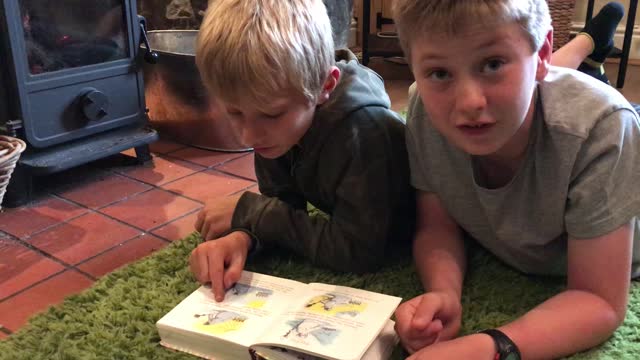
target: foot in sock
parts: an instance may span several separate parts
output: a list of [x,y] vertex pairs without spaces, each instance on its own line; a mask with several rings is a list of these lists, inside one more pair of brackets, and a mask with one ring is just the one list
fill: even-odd
[[577,70],[593,77],[609,85],[610,85],[609,80],[604,71],[603,65],[597,66],[593,66],[584,62],[580,64]]
[[587,57],[598,64],[602,64],[613,48],[613,38],[615,34],[617,26],[624,15],[624,7],[618,3],[614,2],[610,2],[603,7],[598,14],[586,23],[584,29],[580,32],[589,36],[592,40],[594,44],[594,51]]

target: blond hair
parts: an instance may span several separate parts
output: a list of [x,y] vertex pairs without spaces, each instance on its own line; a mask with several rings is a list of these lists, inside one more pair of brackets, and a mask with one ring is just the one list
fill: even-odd
[[401,44],[406,56],[410,59],[410,44],[414,39],[422,34],[444,33],[448,35],[455,35],[460,31],[467,29],[470,24],[493,25],[497,23],[510,23],[515,22],[519,24],[530,42],[533,51],[538,51],[542,46],[551,27],[551,20],[546,0],[401,0],[395,0],[393,14]]
[[334,49],[331,26],[325,6],[321,0],[216,0],[210,4],[200,29],[196,46],[196,61],[203,83],[214,96],[228,102],[250,101],[259,106],[267,106],[275,94],[286,93],[303,96],[309,101],[314,101],[321,92],[334,60]]

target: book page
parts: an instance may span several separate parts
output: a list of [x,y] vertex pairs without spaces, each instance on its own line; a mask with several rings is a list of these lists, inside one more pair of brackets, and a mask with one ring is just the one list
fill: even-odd
[[274,320],[275,315],[282,312],[290,307],[289,302],[298,300],[306,285],[295,281],[245,271],[238,282],[226,292],[225,300],[219,303],[215,301],[210,286],[201,286],[156,323],[159,329],[169,327],[181,332],[195,333],[196,336],[213,336],[248,347],[267,329]]
[[[360,360],[388,360],[399,341],[399,339],[394,329],[395,322],[389,319],[382,330]],[[259,360],[323,360],[322,358],[312,355],[305,354],[298,351],[279,347],[271,347],[258,346],[254,347],[252,359]]]
[[260,338],[260,344],[266,344],[296,349],[306,353],[326,358],[350,360],[360,359],[384,326],[400,302],[401,298],[345,287],[314,283],[309,285],[300,302],[292,309],[284,313],[265,335]]

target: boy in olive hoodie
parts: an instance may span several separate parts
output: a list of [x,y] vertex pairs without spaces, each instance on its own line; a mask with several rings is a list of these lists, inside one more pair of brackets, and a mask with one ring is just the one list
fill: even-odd
[[[190,267],[200,282],[211,282],[216,299],[222,300],[225,292],[239,277],[248,254],[264,247],[281,246],[307,258],[312,262],[342,271],[364,272],[376,269],[384,258],[387,250],[410,242],[414,218],[414,197],[409,181],[409,169],[404,138],[404,123],[392,110],[380,76],[360,64],[349,51],[334,52],[331,24],[321,0],[290,1],[274,0],[218,0],[210,5],[201,28],[197,44],[197,66],[219,112],[227,115],[238,137],[244,145],[255,148],[255,168],[261,194],[249,192],[208,203],[200,214],[196,226],[206,241],[198,246],[191,255]],[[307,202],[328,214],[328,218],[308,215]]]

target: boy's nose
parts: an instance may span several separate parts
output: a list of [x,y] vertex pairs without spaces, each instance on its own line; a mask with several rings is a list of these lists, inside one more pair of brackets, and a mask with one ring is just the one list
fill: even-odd
[[254,127],[250,126],[243,126],[240,132],[240,141],[244,146],[253,147],[260,145],[258,139],[259,141],[259,135],[260,131]]
[[458,85],[456,97],[456,106],[458,110],[468,116],[476,116],[483,111],[487,104],[487,100],[484,93],[482,86],[476,82],[472,81],[466,81]]

